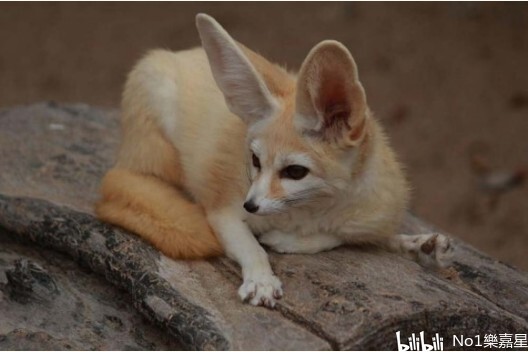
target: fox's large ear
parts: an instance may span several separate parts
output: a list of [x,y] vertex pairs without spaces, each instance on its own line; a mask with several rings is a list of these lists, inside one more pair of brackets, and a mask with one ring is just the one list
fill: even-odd
[[199,13],[196,17],[196,25],[215,80],[223,94],[230,110],[249,124],[271,114],[276,105],[275,100],[261,77],[249,60],[237,44],[221,26],[210,16]]
[[367,108],[365,92],[358,78],[357,67],[351,55],[345,46],[338,42],[328,40],[320,43],[312,49],[303,63],[298,78],[296,104],[297,113],[295,122],[297,127],[306,132],[320,136],[327,140],[337,142],[342,145],[354,146],[360,141],[364,133]]

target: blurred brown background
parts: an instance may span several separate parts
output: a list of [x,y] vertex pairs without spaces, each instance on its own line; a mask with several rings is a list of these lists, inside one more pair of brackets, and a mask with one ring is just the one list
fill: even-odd
[[0,108],[46,100],[65,102],[81,102],[114,108],[118,106],[121,88],[127,73],[136,60],[150,48],[162,47],[177,50],[200,45],[193,18],[197,12],[206,12],[216,17],[236,39],[275,61],[296,70],[312,46],[322,39],[337,39],[347,45],[356,59],[371,107],[388,131],[394,146],[406,165],[414,189],[412,210],[421,217],[503,261],[528,269],[528,186],[522,184],[528,163],[528,5],[520,3],[440,3],[430,4],[340,3],[31,3],[0,3]]

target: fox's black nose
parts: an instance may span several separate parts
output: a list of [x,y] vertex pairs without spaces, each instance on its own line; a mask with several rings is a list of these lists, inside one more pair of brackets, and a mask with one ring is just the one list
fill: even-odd
[[250,213],[254,213],[258,211],[259,207],[259,206],[254,203],[253,201],[249,200],[250,201],[246,201],[243,206],[244,206],[245,210],[249,212]]

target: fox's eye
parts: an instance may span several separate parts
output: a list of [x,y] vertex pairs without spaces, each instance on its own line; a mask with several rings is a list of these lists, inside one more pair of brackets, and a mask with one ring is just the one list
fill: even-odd
[[253,153],[252,156],[252,163],[255,168],[260,169],[261,167],[260,161],[258,157]]
[[291,165],[286,167],[280,171],[280,177],[283,178],[287,178],[295,180],[299,180],[303,178],[309,173],[309,169],[303,166],[297,165]]

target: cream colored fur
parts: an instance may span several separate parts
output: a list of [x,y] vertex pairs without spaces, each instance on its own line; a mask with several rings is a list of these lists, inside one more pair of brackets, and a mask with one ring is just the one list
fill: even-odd
[[[123,96],[122,111],[123,139],[115,167],[103,179],[102,198],[96,209],[102,219],[134,231],[174,258],[197,258],[219,254],[222,250],[241,265],[244,280],[238,295],[253,304],[273,307],[282,294],[282,283],[273,273],[265,252],[255,237],[276,251],[286,253],[314,253],[344,244],[375,244],[427,264],[442,265],[450,244],[446,237],[433,235],[407,236],[395,235],[408,203],[408,187],[401,169],[382,129],[369,111],[354,59],[343,45],[334,41],[325,41],[314,47],[303,64],[298,76],[289,73],[233,40],[215,20],[206,15],[197,15],[197,25],[204,47],[178,52],[160,50],[152,51],[138,63],[129,76]],[[300,180],[293,179],[286,169],[292,165],[300,165],[310,170]],[[242,205],[247,202],[259,207],[252,215]]]

